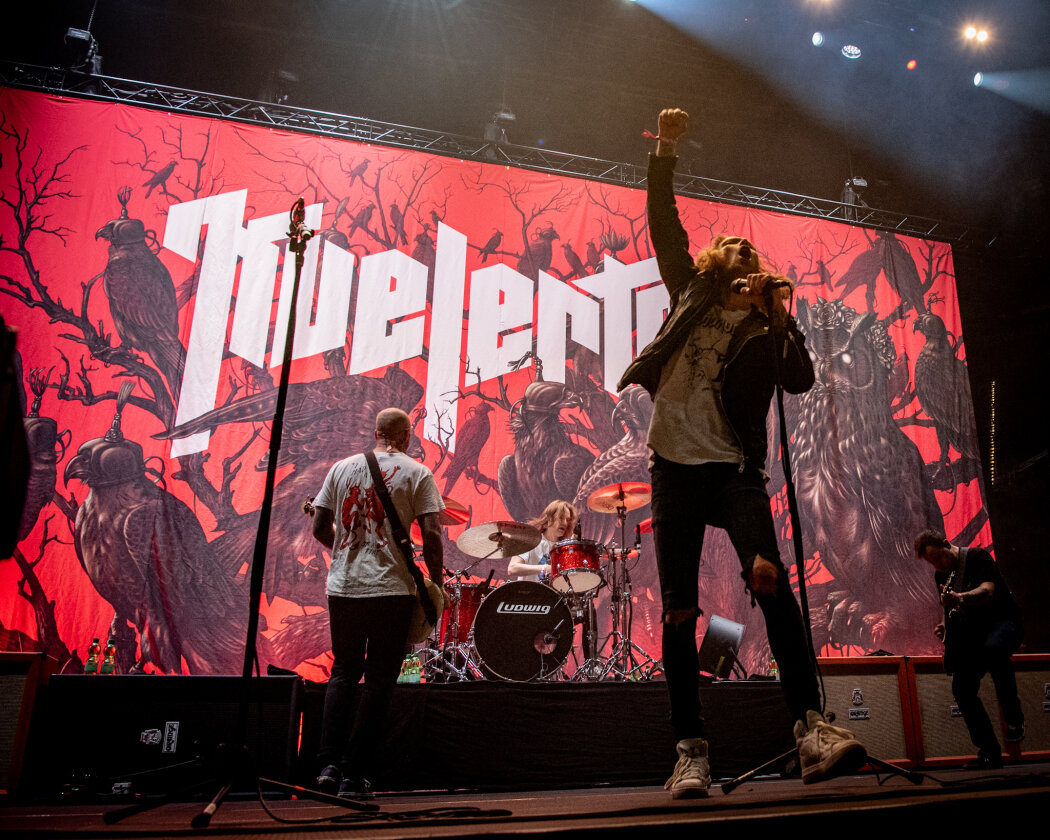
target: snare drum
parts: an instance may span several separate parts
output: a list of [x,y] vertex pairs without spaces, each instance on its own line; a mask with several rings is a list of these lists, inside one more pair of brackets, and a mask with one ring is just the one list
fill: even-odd
[[552,580],[550,585],[560,592],[575,592],[579,593],[591,591],[604,583],[600,563],[600,545],[592,540],[580,539],[562,540],[555,544],[550,551]]
[[540,582],[518,581],[505,584],[492,591],[482,603],[475,618],[472,634],[476,650],[484,670],[491,675],[505,680],[524,682],[553,674],[563,666],[573,644],[574,628],[571,614],[557,592]]
[[472,625],[483,599],[491,587],[483,583],[447,583],[445,587],[446,595],[446,607],[442,616],[440,643],[462,644],[468,641]]

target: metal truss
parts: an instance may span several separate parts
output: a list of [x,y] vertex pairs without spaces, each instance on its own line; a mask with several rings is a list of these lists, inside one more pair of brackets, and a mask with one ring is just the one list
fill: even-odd
[[[637,188],[646,186],[645,167],[578,155],[380,122],[374,120],[73,71],[0,61],[0,85],[130,104],[166,111],[184,113],[427,152],[452,157],[507,165]],[[676,175],[676,194],[719,202],[829,220],[962,245],[990,244],[994,237],[973,228],[923,217],[695,176]]]

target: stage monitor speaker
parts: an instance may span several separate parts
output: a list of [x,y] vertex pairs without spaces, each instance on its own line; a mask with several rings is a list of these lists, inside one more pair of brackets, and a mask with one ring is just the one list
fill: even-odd
[[[28,753],[31,778],[27,780],[38,794],[131,792],[142,793],[169,793],[196,782],[205,782],[215,773],[216,750],[220,744],[234,745],[240,709],[241,678],[221,676],[73,675],[53,677],[34,717]],[[246,730],[247,747],[257,775],[284,781],[293,778],[300,727],[301,679],[294,675],[253,678]],[[251,772],[245,772],[234,784],[234,791],[255,789]]]
[[1018,692],[1026,722],[1026,738],[1015,748],[1011,747],[1011,754],[1018,758],[1045,760],[1050,759],[1050,654],[1023,654],[1013,657],[1018,687]]
[[[951,690],[952,678],[944,672],[942,657],[910,657],[908,663],[915,715],[916,739],[920,764],[929,766],[961,764],[975,757],[976,752]],[[1001,716],[992,680],[986,678],[981,685],[979,696],[998,732]]]
[[913,765],[916,759],[907,686],[907,677],[904,657],[873,657],[819,658],[826,699],[826,713],[834,713],[835,724],[850,729],[865,746],[872,756],[903,765]]
[[46,680],[56,663],[46,658],[43,653],[0,652],[0,794],[11,795],[18,791],[32,712],[40,684]]

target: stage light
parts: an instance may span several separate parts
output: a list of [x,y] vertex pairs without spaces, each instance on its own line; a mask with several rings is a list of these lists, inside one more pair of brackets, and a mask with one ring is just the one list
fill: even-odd
[[912,70],[916,69],[917,65],[917,61],[915,59],[911,59],[906,63],[906,67],[908,70]]
[[854,60],[861,58],[861,50],[857,45],[847,44],[842,47],[841,51],[842,55],[848,59]]
[[979,87],[983,84],[984,78],[983,74],[980,72],[976,72],[973,78],[973,85]]
[[976,27],[970,26],[965,29],[965,37],[969,39],[973,39],[977,37],[977,32]]
[[823,44],[824,40],[824,34],[818,31],[813,33],[811,40],[814,46],[819,47]]
[[988,34],[986,30],[981,30],[977,32],[976,38],[979,42],[983,42],[987,40]]

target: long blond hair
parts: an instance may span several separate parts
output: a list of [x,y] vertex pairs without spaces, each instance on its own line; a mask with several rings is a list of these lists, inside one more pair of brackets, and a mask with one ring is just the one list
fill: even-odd
[[534,526],[543,534],[546,530],[563,512],[567,512],[571,517],[573,524],[579,519],[578,513],[572,504],[563,500],[556,500],[549,503],[543,512],[540,516],[531,520],[527,524]]

